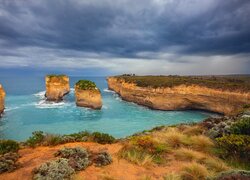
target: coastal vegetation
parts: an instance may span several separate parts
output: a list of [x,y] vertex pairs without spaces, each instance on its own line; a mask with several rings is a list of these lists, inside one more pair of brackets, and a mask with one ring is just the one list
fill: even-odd
[[76,88],[78,88],[82,90],[87,90],[96,89],[97,88],[95,83],[91,81],[87,80],[79,80],[76,84]]
[[138,86],[143,87],[151,87],[155,88],[164,87],[172,87],[182,85],[195,85],[204,86],[210,88],[220,89],[227,90],[232,90],[249,91],[250,89],[250,76],[196,76],[180,76],[176,75],[162,76],[134,76],[122,75],[120,76],[114,76],[117,78],[126,82],[130,83],[134,83]]

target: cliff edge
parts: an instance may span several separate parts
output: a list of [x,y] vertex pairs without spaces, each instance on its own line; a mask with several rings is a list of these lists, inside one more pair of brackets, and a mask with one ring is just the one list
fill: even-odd
[[170,76],[116,76],[112,77],[108,77],[107,80],[109,89],[113,90],[120,95],[122,99],[128,101],[143,105],[153,109],[162,110],[183,110],[190,109],[205,110],[228,115],[233,115],[239,112],[245,106],[249,104],[250,100],[250,92],[249,77],[246,82],[241,79],[233,80],[229,78],[219,77],[192,77]]
[[65,75],[47,75],[45,79],[46,83],[46,93],[45,95],[47,100],[50,101],[58,101],[62,100],[63,96],[69,93],[70,92],[69,77]]
[[0,85],[0,118],[4,110],[5,106],[5,95],[6,95],[4,90],[1,84]]
[[76,105],[82,107],[86,107],[94,109],[101,109],[102,105],[102,99],[100,91],[96,86],[94,82],[86,80],[80,80],[76,83],[75,87],[75,91]]

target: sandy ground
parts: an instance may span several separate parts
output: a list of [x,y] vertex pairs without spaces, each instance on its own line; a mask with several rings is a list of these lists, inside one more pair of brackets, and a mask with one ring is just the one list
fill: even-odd
[[1,180],[28,180],[32,179],[32,171],[35,167],[39,167],[43,163],[50,160],[55,159],[54,154],[57,150],[66,147],[75,147],[79,146],[82,147],[87,148],[92,151],[97,152],[101,150],[106,150],[112,155],[113,159],[113,163],[107,166],[101,167],[96,167],[93,165],[89,166],[86,170],[81,171],[76,174],[74,178],[77,180],[99,180],[103,179],[132,180],[139,180],[144,179],[147,177],[151,177],[151,179],[161,179],[166,174],[170,172],[175,171],[179,168],[178,162],[173,163],[166,167],[153,166],[149,167],[143,167],[130,163],[126,160],[117,158],[117,152],[121,149],[122,145],[118,143],[110,145],[102,145],[95,143],[84,143],[80,142],[78,143],[70,143],[53,147],[47,147],[27,148],[20,150],[19,153],[22,157],[17,161],[21,163],[21,167],[13,172],[1,174],[0,177]]

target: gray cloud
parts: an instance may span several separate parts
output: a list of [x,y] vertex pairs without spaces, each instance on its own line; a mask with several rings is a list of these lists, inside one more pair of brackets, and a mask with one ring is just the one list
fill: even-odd
[[[246,0],[229,0],[225,1],[211,0],[141,0],[137,1],[129,0],[121,0],[117,1],[107,0],[100,1],[96,0],[87,1],[73,0],[11,0],[0,0],[0,66],[4,67],[15,66],[35,66],[52,67],[56,66],[83,67],[104,67],[112,70],[119,69],[119,72],[128,71],[125,64],[132,65],[134,70],[143,73],[161,72],[152,67],[153,63],[164,67],[169,66],[178,71],[175,65],[186,67],[193,66],[184,71],[192,71],[199,74],[199,68],[206,64],[222,61],[226,64],[230,63],[224,72],[246,72],[244,65],[249,60],[250,46],[250,2]],[[149,65],[142,70],[140,62]],[[171,71],[167,68],[162,68],[162,73]],[[229,69],[229,65],[238,70]],[[241,65],[236,67],[236,62]],[[194,64],[192,59],[196,59]]]

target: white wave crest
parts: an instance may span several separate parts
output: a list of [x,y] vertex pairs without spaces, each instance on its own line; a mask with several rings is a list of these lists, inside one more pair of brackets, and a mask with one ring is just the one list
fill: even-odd
[[46,91],[42,91],[34,94],[33,95],[40,98],[45,98],[45,95]]
[[47,108],[59,108],[66,107],[64,106],[69,104],[63,101],[59,102],[52,102],[44,100],[42,100],[40,101],[39,102],[35,104],[36,108],[44,109]]
[[105,92],[114,93],[116,93],[114,91],[110,90],[107,88],[106,88],[102,90]]
[[6,107],[4,111],[7,111],[5,112],[10,111],[21,108],[17,106],[18,107]]

